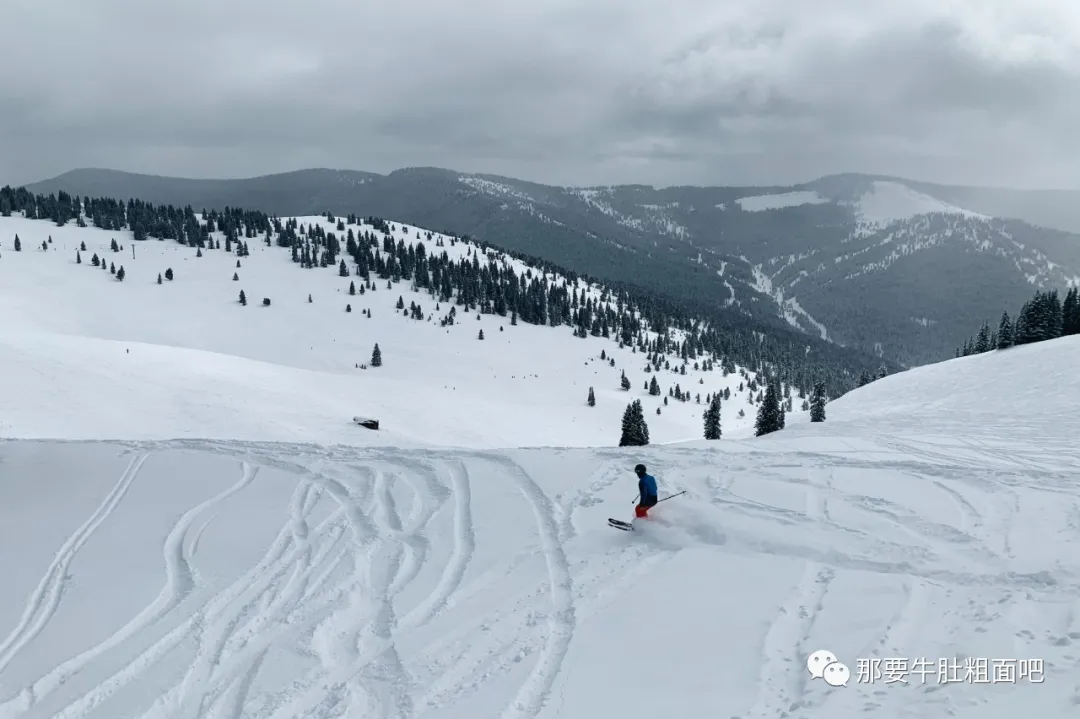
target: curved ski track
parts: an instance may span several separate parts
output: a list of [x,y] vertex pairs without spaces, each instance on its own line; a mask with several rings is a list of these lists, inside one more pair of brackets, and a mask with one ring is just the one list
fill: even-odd
[[[467,462],[445,456],[409,457],[397,453],[307,450],[293,454],[254,444],[179,442],[128,444],[138,454],[98,509],[63,545],[28,601],[22,619],[0,646],[1,673],[48,623],[62,599],[64,585],[79,549],[116,509],[147,459],[156,451],[183,448],[233,456],[240,460],[240,477],[224,491],[182,513],[162,545],[164,580],[158,597],[112,635],[63,662],[11,696],[0,696],[0,719],[45,716],[68,719],[114,715],[109,701],[167,663],[183,668],[156,698],[133,716],[146,719],[252,716],[279,718],[344,715],[389,719],[415,716],[418,689],[411,676],[413,662],[438,669],[430,653],[441,641],[428,641],[409,658],[398,651],[398,636],[420,628],[456,606],[455,595],[476,592],[464,585],[477,542],[472,515],[472,488]],[[559,532],[565,516],[528,474],[510,460],[483,457],[517,484],[535,517],[541,552],[547,564],[547,585],[526,593],[548,596],[548,631],[533,670],[504,712],[505,717],[533,717],[542,709],[573,635],[575,613],[573,584]],[[207,526],[221,514],[220,504],[253,483],[261,465],[296,473],[298,480],[277,535],[257,562],[230,582],[211,582],[201,577],[196,554]],[[272,654],[283,649],[303,658],[307,666],[290,683],[261,689],[257,677]],[[430,566],[432,522],[446,514],[450,553],[438,567]],[[425,570],[431,570],[429,588],[406,607],[397,601]],[[511,639],[531,646],[531,631]],[[319,521],[312,520],[318,506],[326,510]],[[107,676],[100,677],[101,667],[111,667]],[[514,564],[532,555],[525,550]]]
[[[976,603],[934,619],[930,607],[982,591],[1074,601],[1080,579],[1065,572],[1022,574],[1008,571],[1015,550],[1011,538],[1022,487],[1012,481],[1017,464],[1035,473],[1035,490],[1069,495],[1070,507],[1080,507],[1077,489],[1035,462],[987,454],[1004,468],[990,480],[949,461],[942,449],[893,440],[912,460],[875,464],[854,456],[824,457],[801,452],[761,454],[744,467],[715,468],[692,451],[674,451],[662,481],[732,524],[720,530],[689,517],[684,542],[613,542],[606,551],[586,542],[596,530],[574,521],[625,478],[625,456],[600,452],[601,466],[567,491],[552,497],[511,457],[489,452],[403,451],[184,440],[164,443],[127,443],[135,457],[100,505],[63,544],[26,601],[21,618],[0,643],[0,679],[47,626],[62,603],[67,579],[78,570],[78,552],[115,511],[153,453],[179,448],[209,452],[236,460],[239,475],[223,491],[182,513],[161,545],[164,579],[158,596],[112,635],[68,658],[0,702],[0,719],[87,719],[117,716],[117,701],[143,679],[162,689],[121,716],[148,719],[363,717],[401,719],[434,716],[517,668],[529,667],[501,709],[501,719],[536,719],[548,706],[579,626],[660,562],[687,546],[707,546],[724,553],[782,556],[802,563],[762,638],[756,700],[738,715],[751,719],[812,716],[846,700],[811,681],[804,664],[820,620],[832,610],[843,572],[872,572],[896,579],[898,601],[862,655],[902,656],[930,622],[936,635],[953,638],[971,618],[990,614]],[[261,558],[224,580],[200,573],[207,525],[230,521],[224,501],[252,487],[261,469],[289,473],[297,482]],[[535,542],[510,548],[484,571],[473,571],[474,554],[488,541],[473,505],[491,470],[518,490],[521,506],[535,520]],[[840,470],[874,466],[941,493],[955,511],[955,521],[931,520],[905,504],[842,490]],[[733,491],[755,479],[802,493],[802,509],[758,498],[763,494]],[[468,612],[469,605],[498,589],[500,605],[486,613]],[[520,581],[527,564],[543,560],[542,577]],[[1080,629],[1079,621],[1059,631],[1063,637]],[[884,537],[911,537],[909,544]]]
[[27,603],[23,614],[18,624],[0,644],[0,674],[14,660],[22,649],[39,634],[52,617],[60,603],[73,561],[79,551],[122,501],[149,455],[140,453],[131,462],[116,484],[93,514],[68,539],[55,556]]

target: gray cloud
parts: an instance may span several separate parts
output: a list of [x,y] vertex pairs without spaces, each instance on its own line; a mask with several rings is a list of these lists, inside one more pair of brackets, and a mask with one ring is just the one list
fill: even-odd
[[250,0],[189,0],[183,3],[147,3],[142,0],[16,1],[0,11],[0,182],[30,182],[78,166],[103,166],[145,172],[213,177],[254,175],[314,165],[384,171],[411,165],[436,165],[562,183],[786,183],[842,171],[881,172],[947,182],[1080,188],[1080,6],[1061,0],[959,0],[948,4],[926,0],[667,0],[538,0],[519,4],[492,0],[368,2],[321,0],[285,4]]

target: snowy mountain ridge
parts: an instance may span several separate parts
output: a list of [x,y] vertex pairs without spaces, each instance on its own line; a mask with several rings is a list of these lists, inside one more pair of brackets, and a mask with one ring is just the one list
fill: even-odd
[[[864,275],[876,274],[886,281],[913,285],[911,291],[965,305],[977,294],[964,285],[919,283],[917,276],[923,261],[945,265],[952,273],[972,264],[969,254],[989,254],[991,263],[975,262],[982,276],[967,272],[969,280],[975,285],[1011,272],[1010,295],[1020,296],[1023,287],[1058,288],[1080,280],[1080,240],[1056,238],[1056,233],[996,218],[947,202],[897,180],[872,179],[837,189],[824,181],[807,185],[818,189],[783,189],[765,194],[725,189],[725,202],[715,202],[715,192],[702,205],[677,201],[657,202],[652,196],[679,197],[679,188],[662,189],[627,187],[563,188],[561,198],[546,197],[549,204],[581,202],[625,227],[645,234],[670,238],[669,252],[695,253],[696,262],[717,270],[728,262],[745,262],[742,275],[726,282],[731,294],[729,304],[749,314],[762,311],[776,314],[801,331],[914,364],[925,360],[924,343],[929,335],[937,334],[934,344],[944,351],[943,339],[957,330],[944,318],[932,318],[937,331],[918,331],[892,313],[894,302],[880,303],[859,284],[851,289],[846,284]],[[500,196],[510,193],[533,208],[546,201],[506,184],[462,176],[459,180],[480,192]],[[849,326],[851,295],[858,297],[877,311],[876,320]],[[788,230],[786,212],[802,212],[819,226],[809,231],[814,240],[801,239],[799,224]],[[1034,243],[1016,241],[1014,233],[1036,238]],[[903,316],[917,315],[926,308],[920,304]],[[1042,243],[1044,233],[1052,240],[1049,248]],[[774,244],[786,254],[769,252]],[[774,212],[777,220],[763,219]],[[769,290],[761,278],[767,274]]]
[[[74,172],[30,187],[47,193],[63,189],[85,196],[134,197],[192,207],[244,207],[280,215],[308,215],[327,209],[340,214],[358,211],[485,240],[614,283],[646,287],[704,316],[771,334],[790,327],[823,353],[878,354],[887,361],[909,366],[946,358],[974,325],[1022,302],[1034,288],[1058,288],[1080,273],[1080,237],[1038,224],[1074,229],[1080,225],[1052,220],[1061,214],[1025,210],[1041,196],[933,185],[898,178],[843,174],[784,187],[653,187],[642,185],[560,187],[502,177],[428,168],[408,168],[385,175],[355,172],[346,183],[341,171],[311,170],[247,180],[199,181],[90,170]],[[784,296],[762,294],[754,267],[767,274]],[[904,248],[893,255],[879,245],[892,234],[902,234]],[[1001,306],[986,306],[989,296],[1000,297]],[[923,326],[911,322],[912,316],[933,320]],[[1070,203],[1047,196],[1064,209]]]

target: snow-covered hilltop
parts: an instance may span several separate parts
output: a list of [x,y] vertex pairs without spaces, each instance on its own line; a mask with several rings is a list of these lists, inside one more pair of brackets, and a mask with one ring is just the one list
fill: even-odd
[[[679,330],[653,321],[627,296],[461,239],[394,222],[327,216],[275,219],[249,213],[165,216],[152,207],[94,206],[63,224],[18,216],[0,217],[0,304],[6,308],[5,331],[0,338],[0,373],[21,389],[4,399],[17,411],[0,418],[0,434],[11,437],[50,437],[62,421],[66,437],[155,439],[194,437],[360,443],[395,441],[468,446],[617,445],[624,407],[635,398],[642,401],[653,443],[702,437],[702,414],[713,394],[722,395],[722,428],[727,433],[749,433],[763,391],[756,371],[736,366],[731,358],[707,347],[723,339],[703,325]],[[781,377],[787,409],[799,414],[815,377]],[[360,432],[350,419],[357,414],[381,419],[380,433]],[[161,428],[145,417],[159,414],[185,418]],[[254,422],[234,420],[252,407],[261,407]],[[375,344],[379,345],[383,366],[370,366]],[[479,426],[467,420],[478,413],[489,420]],[[120,210],[133,229],[118,229]]]

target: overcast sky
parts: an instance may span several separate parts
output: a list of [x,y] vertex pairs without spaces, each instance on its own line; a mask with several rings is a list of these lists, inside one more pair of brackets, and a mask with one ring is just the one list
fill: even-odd
[[783,184],[843,171],[883,173],[933,181],[1032,187],[1080,187],[1080,5],[1074,0],[368,0],[172,0],[4,0],[0,15],[0,183],[26,183],[85,166],[194,177],[242,177],[313,166],[381,171],[423,165],[502,174],[556,184]]

